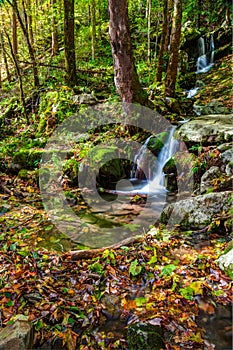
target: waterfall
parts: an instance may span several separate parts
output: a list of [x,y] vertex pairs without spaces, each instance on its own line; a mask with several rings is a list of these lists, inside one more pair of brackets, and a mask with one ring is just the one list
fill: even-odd
[[209,40],[206,39],[206,40],[202,37],[201,36],[198,40],[198,48],[199,56],[197,60],[197,69],[196,73],[205,73],[209,71],[209,69],[213,66],[214,62],[214,51],[215,49],[213,35],[211,35]]
[[[178,148],[178,141],[173,138],[174,133],[176,129],[176,126],[171,126],[168,132],[168,136],[157,158],[154,162],[152,169],[148,169],[148,174],[153,174],[152,179],[147,182],[142,188],[133,190],[132,193],[154,193],[164,191],[166,191],[165,184],[165,175],[163,169],[167,162],[173,157],[176,152]],[[130,180],[135,180],[136,175],[140,173],[140,164],[143,164],[143,158],[146,157],[147,146],[152,136],[150,136],[146,141],[139,151],[134,160],[134,166],[131,173],[134,177]],[[135,163],[136,165],[136,172],[135,169]],[[149,168],[151,165],[149,163]]]
[[[211,34],[209,41],[207,38],[201,37],[198,40],[198,52],[199,56],[197,59],[196,67],[197,67],[196,73],[198,74],[201,73],[205,73],[209,71],[210,69],[214,64],[214,56],[215,48],[213,35]],[[195,96],[200,88],[196,86],[191,89],[187,91],[187,98],[191,98]]]
[[131,171],[131,179],[140,179],[141,177],[141,169],[143,165],[143,161],[145,157],[145,154],[147,150],[147,146],[150,140],[153,136],[151,134],[151,136],[147,138],[145,142],[139,150],[139,152],[135,155],[134,159],[134,163],[133,167]]

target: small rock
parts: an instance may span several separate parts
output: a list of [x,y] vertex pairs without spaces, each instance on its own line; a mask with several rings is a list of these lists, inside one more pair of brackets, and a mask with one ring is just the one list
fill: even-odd
[[0,331],[0,350],[31,350],[33,347],[33,334],[32,325],[30,322],[22,320],[16,320],[14,323],[6,327]]
[[98,103],[98,101],[96,97],[92,94],[82,93],[84,94],[79,95],[75,95],[72,97],[73,103],[81,105],[82,104],[90,105],[94,105]]
[[10,211],[12,207],[11,205],[7,204],[0,204],[0,216],[1,216]]

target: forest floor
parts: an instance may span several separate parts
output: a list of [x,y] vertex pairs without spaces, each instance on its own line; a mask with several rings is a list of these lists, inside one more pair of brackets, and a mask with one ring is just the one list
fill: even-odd
[[[7,173],[1,174],[0,199],[0,252],[0,301],[1,325],[5,326],[21,316],[34,324],[34,348],[47,350],[67,348],[69,350],[81,349],[127,349],[127,331],[134,322],[141,322],[164,328],[165,349],[204,349],[211,350],[230,349],[230,337],[231,325],[228,317],[223,324],[221,315],[217,316],[219,308],[223,308],[222,314],[229,314],[229,305],[232,301],[232,279],[220,270],[215,260],[230,247],[222,232],[196,231],[181,232],[179,228],[171,230],[161,225],[151,228],[149,232],[134,242],[116,249],[107,249],[91,257],[83,257],[77,260],[73,260],[70,250],[75,248],[71,241],[57,231],[44,209],[42,204],[36,176],[21,177]],[[219,64],[218,72],[213,70],[202,78],[207,84],[198,99],[204,104],[213,99],[219,99],[227,108],[232,104],[229,89],[229,80],[225,73],[231,62],[222,60]],[[19,129],[15,131],[13,142],[21,133],[30,134],[30,129]],[[211,328],[215,329],[217,346],[213,344],[209,333]],[[221,81],[217,88],[216,81]],[[9,154],[6,159],[10,162]]]

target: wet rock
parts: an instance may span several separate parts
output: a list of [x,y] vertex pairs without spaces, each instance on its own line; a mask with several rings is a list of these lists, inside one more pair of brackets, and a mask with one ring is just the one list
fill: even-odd
[[23,320],[16,320],[14,323],[8,326],[0,331],[0,350],[8,350],[12,349],[17,350],[29,350],[33,348],[33,336],[32,325],[30,322]]
[[121,310],[121,300],[118,295],[106,294],[101,300],[101,302],[103,306],[102,312],[107,318],[108,319],[113,319],[111,320],[117,319],[119,318],[122,311]]
[[128,343],[128,349],[131,350],[159,350],[164,348],[163,332],[161,327],[159,326],[154,326],[149,324],[137,323],[129,326],[128,329],[127,339]]
[[[204,106],[197,106],[199,107],[199,111],[200,115],[211,115],[218,114],[216,115],[223,114],[230,114],[231,112],[226,108],[222,102],[216,100],[212,100],[211,102]],[[195,105],[194,108],[196,107]]]
[[226,191],[222,192],[210,193],[178,201],[178,202],[170,204],[165,208],[161,216],[162,223],[167,223],[171,225],[180,224],[181,227],[189,229],[192,228],[202,228],[211,223],[212,219],[217,215],[219,215],[223,212],[227,212],[231,209],[232,205],[231,200],[232,195],[232,191]]
[[223,163],[227,163],[232,161],[233,159],[233,148],[231,148],[225,151],[221,154],[221,158],[223,162]]
[[206,144],[211,144],[219,142],[230,141],[233,137],[232,119],[233,115],[232,114],[226,115],[221,114],[219,115],[209,115],[198,117],[182,125],[177,131],[175,137],[180,138],[187,142],[192,142]]
[[12,206],[8,204],[0,204],[0,216],[3,215],[11,210]]
[[92,94],[83,93],[83,94],[78,95],[74,95],[72,99],[73,101],[73,103],[81,105],[82,104],[90,105],[94,105],[98,103],[98,101],[96,97]]
[[214,166],[213,166],[208,170],[207,170],[201,178],[200,192],[203,193],[207,192],[208,190],[213,188],[214,186],[214,182],[220,177],[222,173],[219,168],[220,167]]
[[233,274],[233,249],[230,250],[230,251],[225,254],[222,255],[218,258],[217,263],[218,263],[220,268],[225,271],[230,270]]

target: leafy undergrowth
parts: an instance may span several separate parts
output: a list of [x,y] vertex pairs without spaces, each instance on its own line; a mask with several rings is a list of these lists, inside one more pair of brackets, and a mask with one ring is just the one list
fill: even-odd
[[207,73],[200,75],[199,79],[204,83],[204,87],[201,88],[199,93],[195,97],[198,103],[202,105],[207,105],[210,101],[214,99],[216,101],[220,103],[224,106],[230,111],[232,110],[232,76],[231,72],[232,58],[232,54],[224,57],[215,63],[214,67]]
[[[1,196],[3,201],[7,197],[12,209],[0,217],[1,232],[0,243],[1,256],[0,261],[0,300],[1,322],[5,326],[21,315],[33,323],[35,333],[34,348],[38,349],[44,343],[56,350],[64,348],[69,350],[76,349],[127,349],[127,328],[133,323],[141,321],[160,326],[164,329],[166,349],[214,349],[213,345],[204,337],[204,330],[197,325],[196,319],[199,311],[203,310],[212,315],[215,311],[216,302],[226,305],[232,301],[232,281],[218,267],[215,262],[220,253],[225,249],[226,243],[216,235],[210,235],[207,243],[194,245],[177,231],[170,233],[164,228],[152,228],[148,234],[138,242],[115,250],[106,250],[93,258],[73,261],[69,252],[49,251],[39,246],[44,237],[38,234],[38,228],[44,227],[44,232],[51,233],[52,226],[40,204],[38,193],[32,184],[15,182],[15,192],[19,186],[21,195],[25,187],[28,194],[32,193],[31,198],[20,199],[15,197],[16,193]],[[53,241],[56,250],[60,244],[57,236],[57,241]]]

